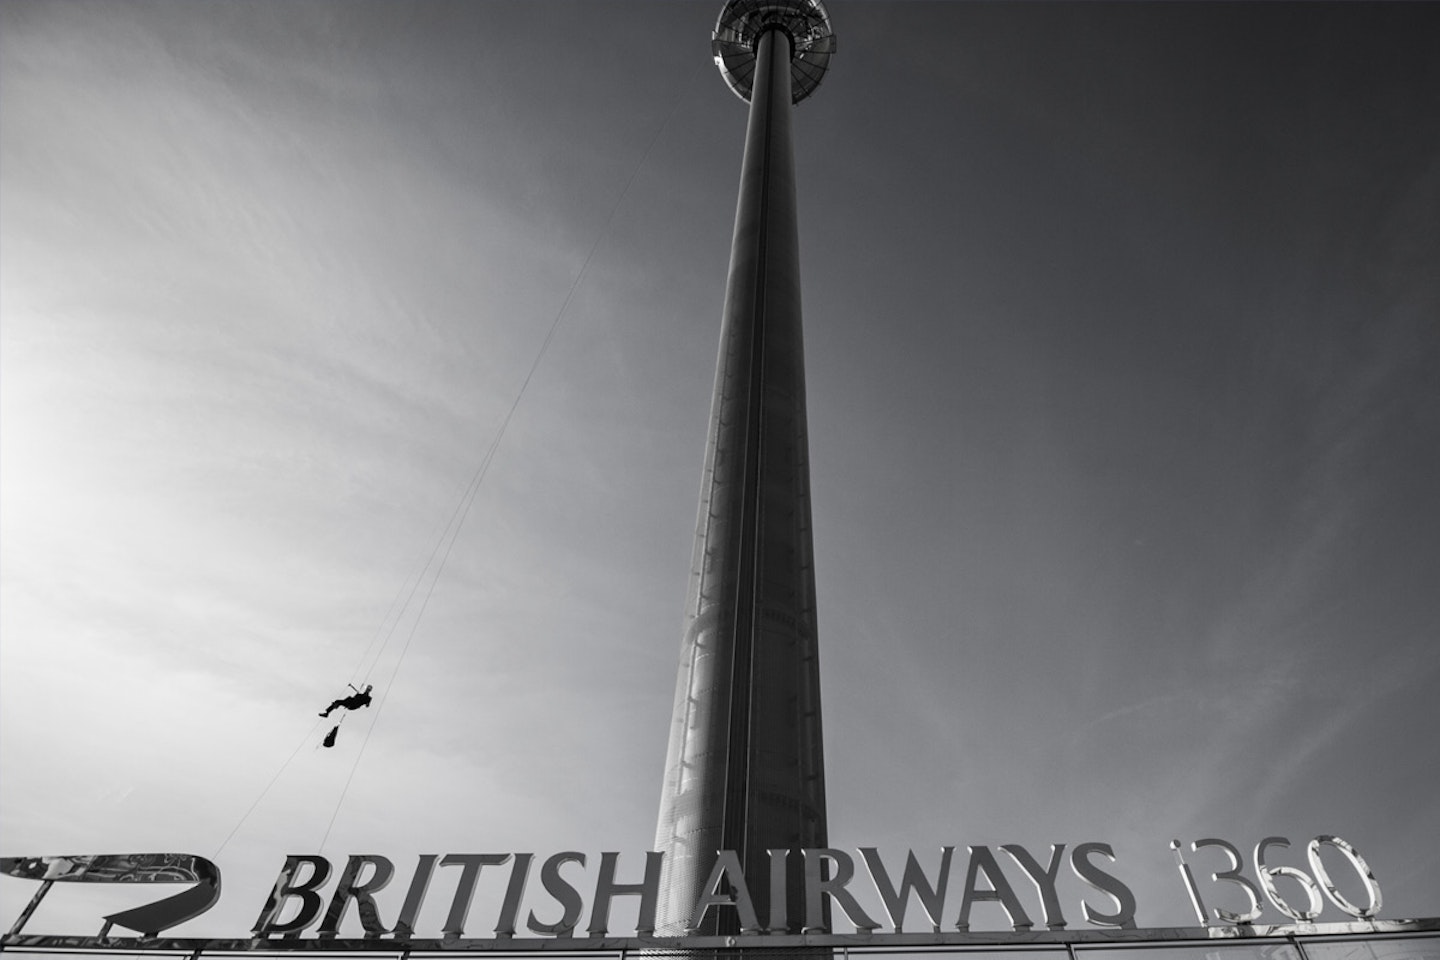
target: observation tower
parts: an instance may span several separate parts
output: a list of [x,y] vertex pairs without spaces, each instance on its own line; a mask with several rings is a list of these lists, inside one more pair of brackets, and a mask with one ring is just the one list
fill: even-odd
[[[800,849],[827,846],[795,186],[790,119],[791,106],[815,92],[836,47],[827,12],[820,0],[728,0],[713,30],[712,52],[723,77],[749,111],[701,490],[690,585],[656,842],[666,856],[655,928],[658,935],[729,934],[757,928],[799,933],[806,917]],[[757,917],[735,908],[714,907],[692,928],[691,914],[714,880],[719,850],[736,853]]]

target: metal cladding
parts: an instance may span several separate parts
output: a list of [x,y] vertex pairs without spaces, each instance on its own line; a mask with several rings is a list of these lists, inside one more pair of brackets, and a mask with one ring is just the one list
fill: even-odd
[[[827,847],[795,188],[790,129],[793,65],[790,30],[779,20],[760,30],[754,41],[753,86],[716,373],[686,619],[655,849],[666,852],[656,930],[661,935],[740,933],[740,910],[714,908],[695,926],[690,915],[700,898],[714,894],[715,872],[726,867],[717,851],[735,851],[758,922],[771,932],[800,932],[806,910],[800,848]],[[735,11],[824,11],[818,3],[760,3],[732,0],[720,20]],[[783,876],[784,900],[771,894],[771,876]]]
[[825,8],[821,0],[731,0],[723,8],[712,35],[712,51],[716,64],[729,87],[743,100],[750,102],[753,85],[758,39],[770,29],[781,29],[790,40],[790,101],[797,104],[810,95],[822,80],[835,49],[835,40]]

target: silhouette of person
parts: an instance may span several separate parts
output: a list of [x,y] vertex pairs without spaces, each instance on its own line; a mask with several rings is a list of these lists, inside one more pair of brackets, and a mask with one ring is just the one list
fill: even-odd
[[334,710],[341,707],[351,710],[369,706],[372,701],[371,691],[374,685],[367,685],[364,691],[359,691],[346,697],[334,701],[318,716],[327,717]]

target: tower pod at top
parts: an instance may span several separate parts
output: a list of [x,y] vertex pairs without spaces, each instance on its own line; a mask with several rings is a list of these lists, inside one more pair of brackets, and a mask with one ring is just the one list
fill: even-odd
[[768,29],[780,29],[790,38],[792,103],[799,103],[811,94],[823,78],[835,49],[835,41],[828,14],[821,0],[729,0],[722,9],[712,35],[712,51],[716,64],[729,87],[744,101],[750,101],[756,58],[755,49],[759,36]]

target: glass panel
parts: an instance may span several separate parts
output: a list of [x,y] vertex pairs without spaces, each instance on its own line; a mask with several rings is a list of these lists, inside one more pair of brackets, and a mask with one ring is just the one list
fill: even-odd
[[[1168,945],[1154,942],[1121,949],[1107,945],[1103,947],[1075,946],[1078,960],[1306,960],[1290,942],[1233,944],[1222,941],[1213,944]],[[1307,960],[1319,960],[1313,956]]]
[[[1067,960],[1068,954],[1063,944],[1020,945],[1003,951],[978,947],[932,947],[920,949],[863,947],[846,949],[843,954],[851,960],[943,960]],[[835,949],[836,960],[842,957],[842,949]]]
[[1430,934],[1424,936],[1380,939],[1359,937],[1333,941],[1302,941],[1306,955],[1306,960],[1440,960],[1440,935]]

